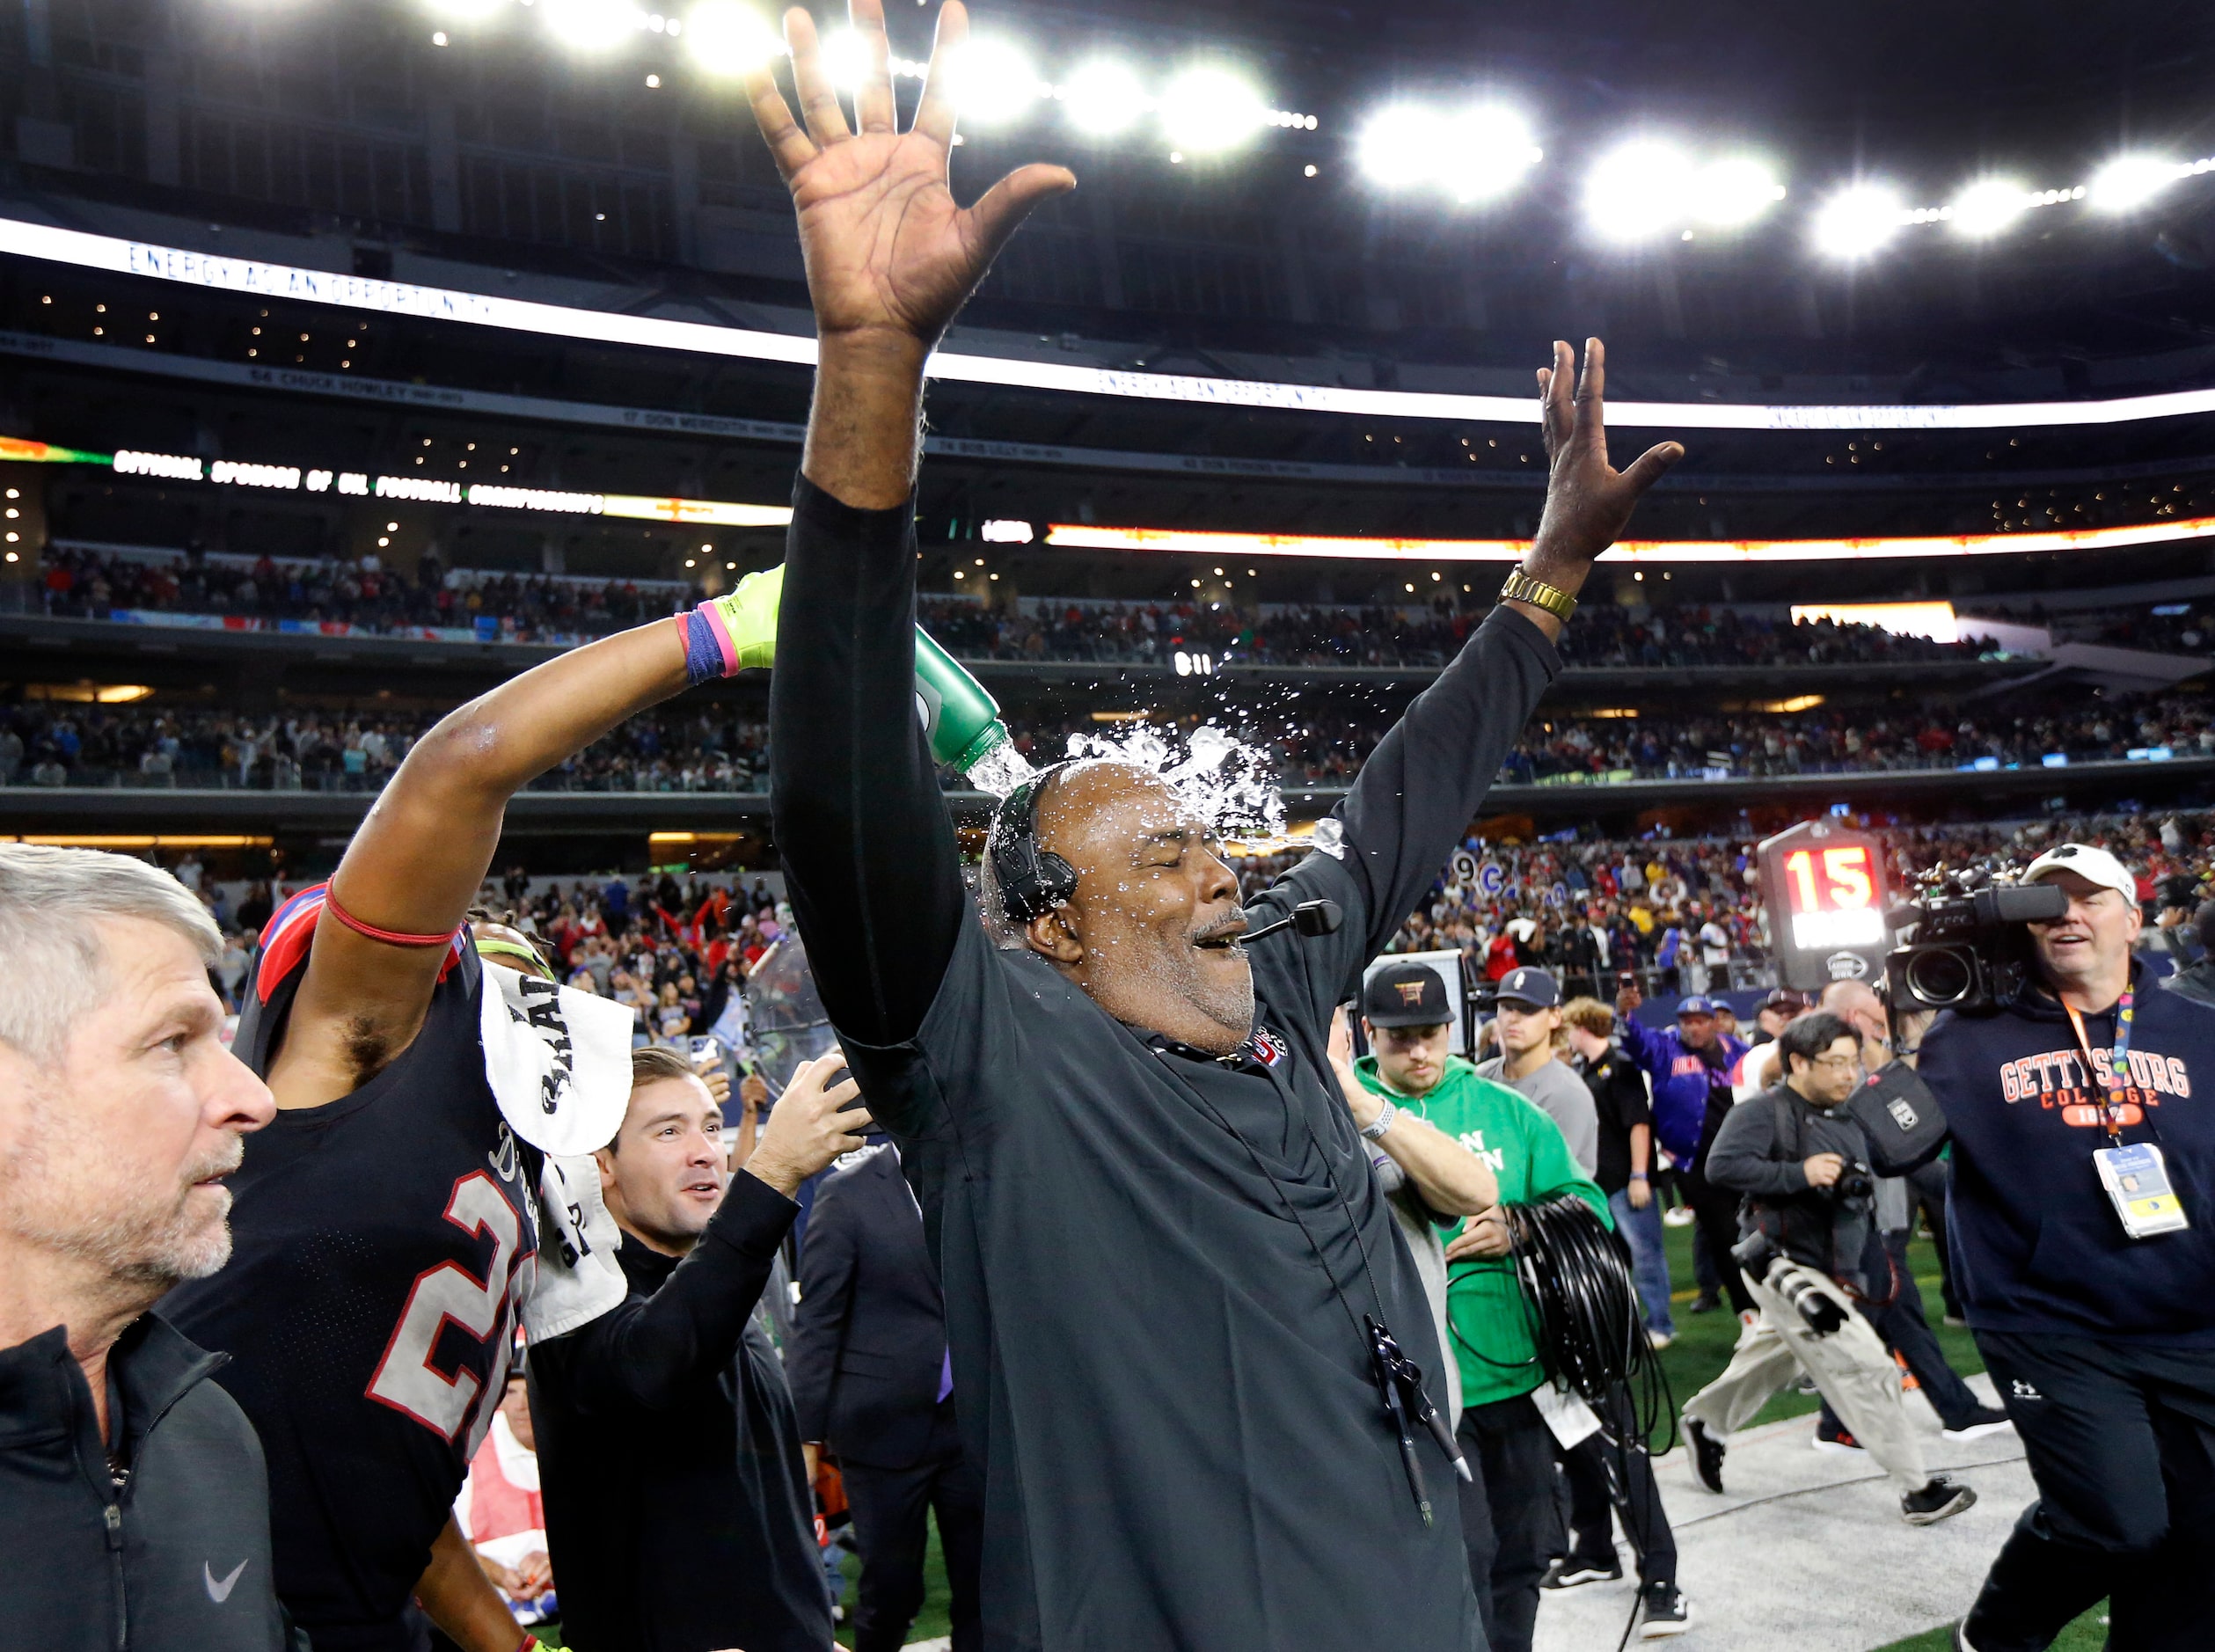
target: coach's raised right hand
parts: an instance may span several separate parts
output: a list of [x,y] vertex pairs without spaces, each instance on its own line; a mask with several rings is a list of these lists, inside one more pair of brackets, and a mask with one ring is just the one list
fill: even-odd
[[795,8],[784,19],[805,127],[796,121],[765,64],[747,77],[754,114],[794,200],[807,274],[818,329],[818,372],[801,471],[819,488],[856,508],[885,509],[905,504],[913,484],[924,363],[931,349],[1022,219],[1042,201],[1075,186],[1074,176],[1062,167],[1034,164],[1007,175],[968,209],[956,206],[947,179],[957,112],[949,80],[969,26],[960,0],[945,4],[925,86],[911,129],[899,132],[881,0],[850,0],[852,23],[867,52],[868,68],[855,100],[859,132],[850,129],[808,13]]
[[970,208],[957,207],[947,183],[957,111],[949,80],[969,29],[961,0],[944,4],[923,96],[910,131],[899,132],[881,0],[850,0],[851,24],[867,49],[868,68],[855,98],[859,132],[851,130],[809,13],[795,7],[783,19],[805,126],[795,121],[765,65],[748,77],[747,88],[757,120],[793,197],[820,339],[825,342],[876,336],[928,349],[984,275],[998,251],[1034,206],[1075,186],[1075,177],[1059,165],[1031,164],[1008,174]]
[[837,1158],[866,1144],[864,1134],[874,1122],[865,1106],[859,1104],[859,1086],[847,1074],[844,1056],[835,1054],[801,1064],[767,1115],[759,1143],[743,1168],[759,1180],[791,1198],[803,1181],[828,1167]]

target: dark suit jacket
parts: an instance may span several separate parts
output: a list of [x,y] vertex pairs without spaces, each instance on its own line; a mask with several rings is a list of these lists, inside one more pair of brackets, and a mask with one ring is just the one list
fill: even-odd
[[827,1177],[816,1191],[798,1268],[800,1295],[786,1370],[803,1440],[823,1442],[842,1460],[894,1469],[915,1466],[930,1448],[947,1348],[942,1297],[927,1253],[923,1222],[894,1150],[881,1147],[866,1158]]

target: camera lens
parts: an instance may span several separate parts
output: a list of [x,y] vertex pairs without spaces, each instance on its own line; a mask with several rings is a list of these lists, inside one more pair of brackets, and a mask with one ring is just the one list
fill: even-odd
[[1970,998],[1976,981],[1973,962],[1966,953],[1948,947],[1919,952],[1907,961],[1904,971],[1905,985],[1919,1002],[1932,1007],[1948,1007]]

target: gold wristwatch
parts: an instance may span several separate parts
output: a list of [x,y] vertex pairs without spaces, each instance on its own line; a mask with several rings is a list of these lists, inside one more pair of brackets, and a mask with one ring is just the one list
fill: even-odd
[[1516,600],[1535,605],[1567,623],[1577,608],[1576,599],[1552,586],[1533,578],[1518,568],[1510,574],[1499,592],[1500,601]]

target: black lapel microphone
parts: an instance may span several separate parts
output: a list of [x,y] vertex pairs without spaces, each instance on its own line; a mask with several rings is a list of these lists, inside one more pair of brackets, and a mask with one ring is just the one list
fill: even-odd
[[1327,899],[1316,899],[1298,903],[1288,916],[1263,927],[1247,932],[1239,937],[1239,944],[1244,945],[1274,934],[1287,928],[1293,928],[1301,939],[1312,939],[1333,933],[1341,926],[1343,917],[1341,910],[1335,903]]

